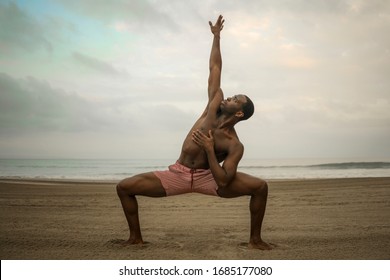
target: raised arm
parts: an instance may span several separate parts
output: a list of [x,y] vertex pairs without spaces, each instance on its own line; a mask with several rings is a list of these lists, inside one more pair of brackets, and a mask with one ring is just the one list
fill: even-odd
[[222,92],[220,89],[221,80],[222,60],[220,48],[220,33],[223,28],[224,19],[220,14],[214,26],[211,21],[209,23],[211,31],[214,36],[213,41],[210,57],[209,64],[209,68],[210,72],[208,82],[208,90],[209,104],[213,100],[216,94],[221,94],[221,100],[223,99]]

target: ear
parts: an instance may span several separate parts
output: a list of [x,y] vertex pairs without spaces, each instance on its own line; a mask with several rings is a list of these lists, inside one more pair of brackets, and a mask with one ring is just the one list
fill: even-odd
[[244,113],[242,111],[238,111],[235,115],[236,117],[240,118],[244,117]]

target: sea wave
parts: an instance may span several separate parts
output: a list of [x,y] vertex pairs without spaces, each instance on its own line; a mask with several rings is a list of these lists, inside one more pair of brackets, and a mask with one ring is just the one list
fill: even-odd
[[347,169],[390,169],[390,162],[344,162],[340,163],[329,163],[309,165],[274,165],[270,166],[264,165],[244,165],[240,168],[251,169],[275,169],[280,168],[287,169],[298,168],[321,169],[340,169],[338,170]]
[[[10,177],[23,178],[87,179],[119,180],[136,174],[148,172],[156,170],[166,170],[168,165],[174,161],[168,160],[54,160],[12,160],[0,159],[0,178]],[[390,176],[390,160],[354,160],[348,159],[308,160],[263,160],[252,159],[250,160],[244,160],[239,166],[239,171],[267,179],[304,178],[333,178],[356,177],[382,177]]]
[[342,163],[335,163],[321,164],[309,166],[310,167],[318,168],[333,169],[389,169],[390,167],[390,162],[346,162]]

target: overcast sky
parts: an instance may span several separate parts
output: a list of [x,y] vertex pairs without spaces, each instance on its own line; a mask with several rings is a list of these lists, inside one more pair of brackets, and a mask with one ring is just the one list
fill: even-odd
[[14,1],[0,0],[0,158],[177,158],[185,135],[206,105],[207,95],[208,62],[212,39],[208,24],[209,20],[215,21],[219,13],[225,17],[225,26],[221,36],[221,46],[223,61],[222,88],[226,96],[244,93],[251,97],[257,109],[251,119],[236,126],[239,136],[245,147],[245,158],[390,157],[390,0],[320,0],[316,1],[294,0],[251,1],[115,0],[36,0]]

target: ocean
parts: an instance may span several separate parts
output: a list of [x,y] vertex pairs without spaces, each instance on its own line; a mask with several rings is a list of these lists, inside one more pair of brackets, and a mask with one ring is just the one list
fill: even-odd
[[[175,162],[175,159],[0,159],[0,178],[29,179],[40,179],[99,180],[119,180],[137,174],[157,170],[165,170],[167,166]],[[390,177],[390,159],[373,159],[369,160],[365,159],[326,159],[244,159],[240,162],[238,170],[265,179],[301,179],[324,178],[347,178],[370,177]]]

